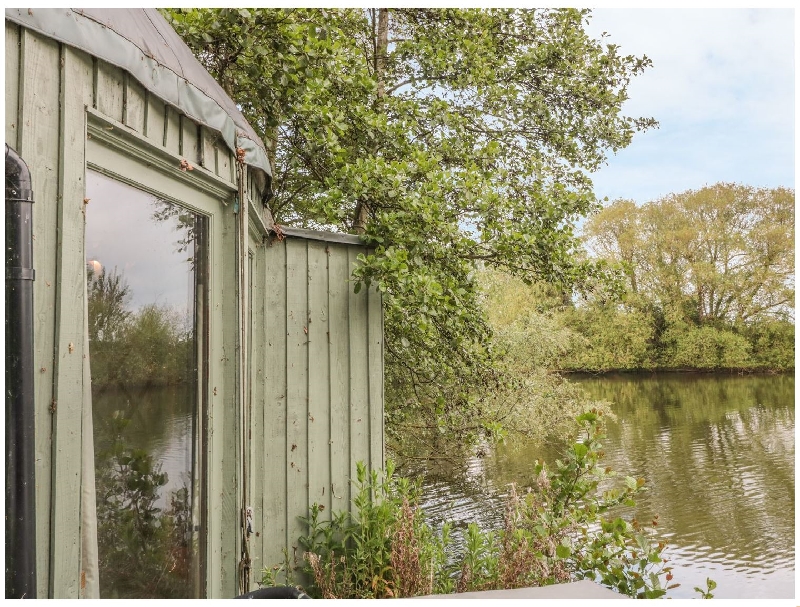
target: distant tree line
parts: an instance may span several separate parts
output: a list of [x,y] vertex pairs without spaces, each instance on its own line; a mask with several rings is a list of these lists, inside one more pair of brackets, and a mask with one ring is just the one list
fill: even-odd
[[94,387],[132,387],[172,385],[194,380],[194,336],[192,324],[180,314],[167,306],[155,304],[144,305],[137,311],[131,311],[128,305],[131,297],[130,288],[116,269],[109,272],[104,268],[96,274],[90,269],[88,276],[88,311],[92,382]]
[[599,372],[614,370],[688,369],[707,370],[783,371],[794,368],[794,190],[782,188],[760,189],[739,185],[720,184],[673,195],[641,205],[621,199],[591,217],[583,230],[588,253],[618,268],[619,283],[584,284],[584,294],[575,300],[547,286],[526,287],[520,283],[507,283],[504,288],[518,293],[502,296],[494,305],[507,305],[510,299],[523,297],[534,311],[559,329],[561,352],[556,364],[563,370]]

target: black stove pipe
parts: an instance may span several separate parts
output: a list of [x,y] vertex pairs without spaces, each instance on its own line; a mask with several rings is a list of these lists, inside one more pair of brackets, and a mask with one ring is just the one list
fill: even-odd
[[33,325],[33,228],[32,223],[33,197],[30,171],[25,162],[6,144],[5,171],[6,181],[5,200],[6,287],[5,304],[6,415],[5,420],[6,472],[5,578],[6,598],[36,598],[35,463]]

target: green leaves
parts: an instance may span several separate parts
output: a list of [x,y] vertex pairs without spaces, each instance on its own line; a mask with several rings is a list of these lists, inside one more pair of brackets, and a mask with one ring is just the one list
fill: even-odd
[[[650,65],[646,57],[625,56],[587,35],[582,26],[590,13],[569,9],[400,9],[171,9],[164,12],[200,60],[237,103],[266,144],[276,169],[271,212],[279,223],[360,233],[373,250],[354,274],[356,289],[374,285],[385,297],[387,413],[438,429],[443,420],[456,438],[474,435],[482,424],[494,421],[481,406],[502,379],[474,273],[481,267],[501,269],[528,282],[545,279],[566,289],[607,272],[575,257],[579,245],[572,227],[597,206],[588,175],[604,162],[608,151],[626,147],[634,132],[655,126],[651,119],[632,119],[621,114],[630,79]],[[432,413],[432,402],[445,393],[451,406],[444,416]]]
[[706,583],[706,590],[699,587],[694,587],[694,590],[700,594],[702,599],[711,599],[715,596],[711,593],[717,586],[716,582],[710,578],[707,578]]
[[600,289],[565,319],[566,324],[587,339],[583,347],[574,351],[564,362],[568,368],[589,370],[673,368],[718,369],[792,369],[787,352],[788,341],[761,341],[759,335],[785,330],[793,323],[791,308],[794,297],[794,191],[785,188],[761,189],[740,185],[722,183],[673,195],[638,206],[631,201],[616,201],[586,222],[585,234],[589,249],[616,267],[627,285],[627,292],[621,298]]
[[670,195],[637,207],[631,201],[617,201],[589,221],[586,230],[588,240],[597,252],[611,261],[625,263],[632,291],[640,292],[660,306],[689,304],[685,311],[688,318],[700,322],[744,323],[763,318],[785,316],[794,294],[789,280],[794,274],[794,191],[785,188],[761,189],[735,184],[718,183],[704,188]]
[[[506,498],[504,522],[498,529],[484,529],[472,522],[467,525],[460,542],[451,542],[451,524],[445,524],[439,533],[426,522],[418,506],[418,486],[405,479],[393,477],[391,465],[385,475],[367,474],[364,465],[359,463],[354,512],[334,514],[330,522],[320,520],[320,507],[313,506],[308,520],[309,535],[301,539],[315,584],[311,591],[324,598],[387,597],[539,586],[579,579],[590,579],[633,598],[656,598],[664,595],[673,576],[663,556],[665,545],[657,541],[652,530],[644,530],[635,519],[628,521],[620,506],[644,488],[644,482],[626,476],[625,487],[599,492],[598,484],[611,478],[611,471],[598,465],[603,458],[600,442],[603,437],[601,415],[595,411],[581,422],[581,437],[552,470],[539,462],[533,470],[536,485],[521,495],[512,484]],[[612,508],[617,515],[605,516]],[[714,589],[709,581],[708,592]]]

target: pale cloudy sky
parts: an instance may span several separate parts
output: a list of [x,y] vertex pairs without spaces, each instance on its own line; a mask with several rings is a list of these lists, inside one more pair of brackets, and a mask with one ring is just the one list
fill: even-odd
[[587,30],[595,37],[607,31],[607,41],[619,45],[625,54],[647,55],[654,65],[630,85],[626,114],[655,117],[661,128],[636,135],[630,147],[609,158],[609,164],[594,176],[596,195],[610,199],[627,198],[642,203],[669,194],[723,181],[757,186],[794,188],[795,148],[795,41],[795,11],[791,9],[616,9],[596,8]]

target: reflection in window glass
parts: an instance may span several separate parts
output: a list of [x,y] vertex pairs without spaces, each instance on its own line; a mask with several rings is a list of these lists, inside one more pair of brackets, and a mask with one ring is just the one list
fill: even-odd
[[192,598],[201,595],[200,499],[202,415],[206,312],[206,218],[97,173],[87,172],[86,246],[97,507],[100,590],[102,598]]

